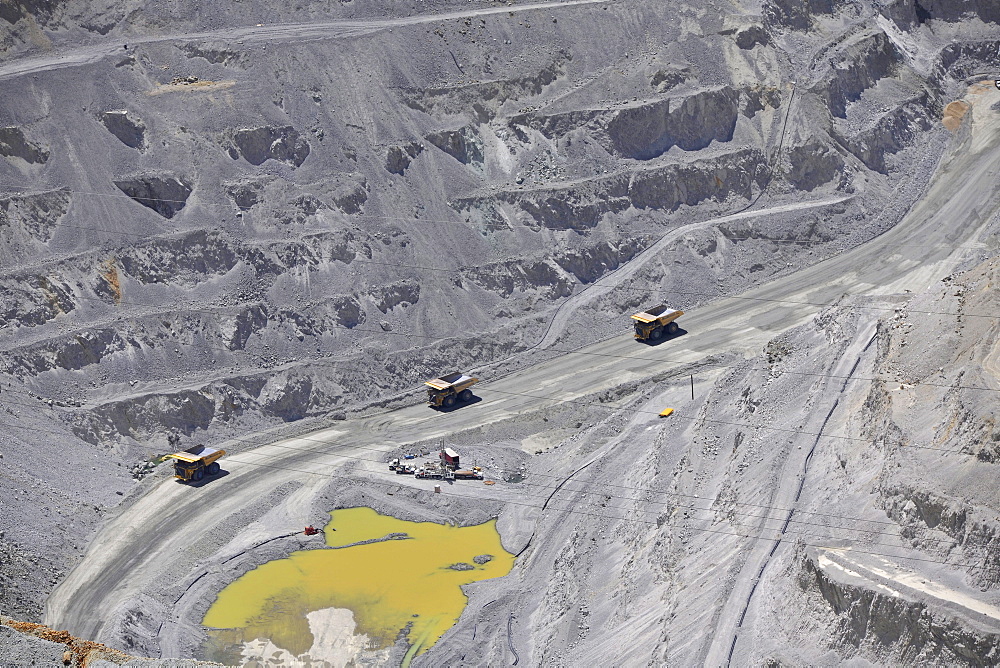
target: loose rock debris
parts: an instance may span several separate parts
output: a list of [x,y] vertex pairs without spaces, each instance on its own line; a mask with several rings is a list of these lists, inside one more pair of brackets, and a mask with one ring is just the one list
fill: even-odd
[[67,645],[62,660],[64,665],[79,668],[86,668],[89,662],[102,659],[116,663],[124,663],[138,658],[99,643],[74,637],[64,630],[55,630],[43,624],[13,620],[7,617],[0,616],[0,624],[10,627],[20,632],[47,641]]

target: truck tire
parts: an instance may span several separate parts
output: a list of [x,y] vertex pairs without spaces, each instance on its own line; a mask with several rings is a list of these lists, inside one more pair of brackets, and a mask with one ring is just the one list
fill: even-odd
[[446,408],[450,408],[454,406],[456,402],[456,398],[454,394],[450,394],[444,398],[442,404]]
[[198,468],[192,475],[192,480],[196,482],[200,482],[204,476],[204,469]]
[[209,464],[206,471],[208,475],[212,476],[216,475],[220,472],[221,468],[220,464],[218,462],[214,462]]
[[650,340],[656,341],[662,338],[663,334],[663,327],[656,327],[650,332],[649,337]]
[[461,391],[458,397],[462,402],[468,402],[472,400],[473,396],[472,390],[467,388]]
[[666,327],[666,332],[668,335],[672,335],[676,334],[679,328],[676,322],[669,322]]

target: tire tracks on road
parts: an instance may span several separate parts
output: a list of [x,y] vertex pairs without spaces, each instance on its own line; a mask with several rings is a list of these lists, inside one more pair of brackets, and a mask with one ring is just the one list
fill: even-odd
[[0,65],[0,81],[64,68],[85,66],[122,53],[122,42],[135,46],[165,43],[194,42],[215,40],[236,41],[270,41],[290,42],[357,37],[391,28],[411,26],[476,16],[527,12],[539,10],[552,10],[597,4],[608,4],[608,0],[563,0],[430,14],[369,21],[346,20],[254,26],[207,31],[151,36],[122,36],[111,42],[68,50],[42,57],[29,57]]

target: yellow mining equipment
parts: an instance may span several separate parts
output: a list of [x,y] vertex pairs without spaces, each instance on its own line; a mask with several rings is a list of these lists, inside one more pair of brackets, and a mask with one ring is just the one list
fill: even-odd
[[455,372],[424,382],[428,388],[428,404],[434,407],[445,408],[451,408],[459,402],[467,403],[473,399],[474,395],[470,388],[473,384],[480,382],[478,378],[465,375],[460,372]]
[[675,310],[661,304],[649,308],[642,312],[632,315],[631,318],[635,321],[634,326],[635,331],[634,338],[641,341],[659,341],[665,336],[675,335],[678,330],[678,324],[674,321],[685,313],[680,310]]
[[225,454],[225,450],[217,449],[199,445],[177,453],[166,455],[163,459],[175,459],[174,468],[176,478],[184,482],[200,482],[206,476],[213,476],[219,474],[221,467],[217,461]]

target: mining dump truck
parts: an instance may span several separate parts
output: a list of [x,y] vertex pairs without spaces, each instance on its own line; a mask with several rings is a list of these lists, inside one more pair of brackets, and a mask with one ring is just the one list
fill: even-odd
[[480,379],[465,375],[460,372],[454,372],[426,382],[424,383],[429,387],[428,394],[428,404],[435,407],[451,408],[459,401],[466,403],[472,400],[473,394],[470,387]]
[[658,341],[666,335],[674,335],[678,330],[678,326],[675,320],[685,313],[680,310],[675,310],[661,304],[649,308],[642,312],[632,315],[631,318],[635,321],[634,326],[635,331],[634,338],[641,341]]
[[206,476],[213,476],[218,474],[221,468],[217,460],[225,454],[224,450],[211,448],[199,445],[177,453],[167,455],[164,459],[171,458],[177,460],[174,465],[175,477],[184,482],[199,482]]

